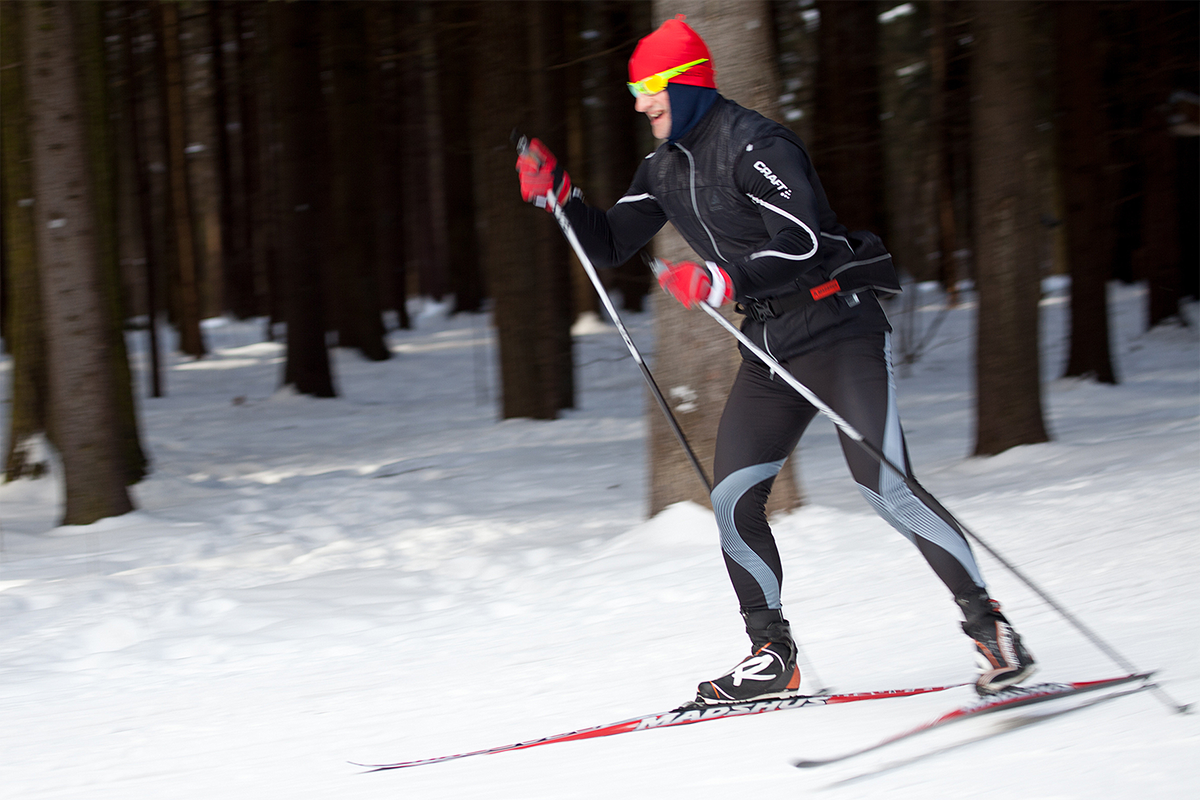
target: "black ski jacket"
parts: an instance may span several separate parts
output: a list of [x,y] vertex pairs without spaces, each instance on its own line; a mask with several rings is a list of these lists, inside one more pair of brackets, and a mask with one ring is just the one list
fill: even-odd
[[[735,297],[748,317],[742,331],[781,361],[837,338],[891,330],[873,292],[899,290],[891,260],[876,236],[866,232],[851,233],[837,221],[802,142],[787,128],[720,96],[706,115],[679,142],[662,145],[642,162],[627,193],[607,212],[592,208],[576,196],[563,209],[595,267],[617,266],[632,257],[669,220],[699,256],[724,268],[733,283]],[[817,301],[810,292],[836,278],[839,286]]]

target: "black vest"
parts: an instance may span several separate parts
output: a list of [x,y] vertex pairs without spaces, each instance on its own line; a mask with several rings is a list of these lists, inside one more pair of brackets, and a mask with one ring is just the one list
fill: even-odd
[[663,144],[648,158],[650,191],[687,243],[703,258],[723,266],[745,260],[751,253],[761,250],[770,240],[757,206],[735,187],[734,174],[740,159],[752,153],[754,143],[774,136],[793,142],[803,155],[805,172],[816,198],[821,234],[814,262],[798,262],[795,284],[778,294],[810,289],[836,276],[843,285],[843,294],[868,288],[886,292],[899,291],[892,263],[879,238],[868,232],[849,233],[836,219],[802,141],[786,127],[720,96],[706,115],[676,144]]

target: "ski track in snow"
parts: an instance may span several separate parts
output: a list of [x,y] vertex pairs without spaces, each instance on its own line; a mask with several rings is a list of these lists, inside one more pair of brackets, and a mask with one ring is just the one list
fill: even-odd
[[[798,796],[817,789],[829,798],[1188,798],[1200,796],[1200,715],[1174,715],[1146,692],[1020,727],[1032,714],[975,720],[842,764],[801,773],[789,761],[838,753],[908,728],[971,698],[970,690],[737,719],[367,775],[347,763],[413,759],[498,745],[672,708],[742,655],[745,640],[708,511],[685,503],[645,521],[644,389],[615,329],[595,326],[576,338],[578,406],[556,421],[497,420],[494,339],[484,317],[427,315],[389,338],[395,358],[380,364],[335,351],[336,401],[276,392],[284,355],[255,322],[207,321],[211,358],[170,361],[165,398],[139,400],[153,474],[134,490],[139,511],[84,527],[56,527],[61,497],[51,479],[0,485],[0,796],[7,798],[548,798]],[[1143,289],[1112,285],[1117,387],[1055,378],[1063,369],[1066,299],[1060,288],[1043,301],[1044,399],[1052,441],[984,459],[968,458],[972,437],[971,304],[950,312],[929,353],[899,377],[901,409],[918,478],[967,524],[1139,667],[1158,670],[1163,686],[1181,703],[1200,700],[1200,617],[1195,600],[1200,571],[1200,364],[1195,303],[1185,309],[1194,325],[1143,332]],[[960,682],[972,677],[971,651],[944,590],[906,541],[873,515],[848,478],[831,423],[818,419],[802,443],[798,472],[809,505],[774,521],[785,563],[784,604],[802,646],[807,687],[855,691]],[[980,552],[984,575],[1043,666],[1037,680],[1084,680],[1121,671],[1001,566]],[[643,351],[653,354],[651,315],[632,313],[626,321]],[[922,292],[916,309],[918,328],[934,319],[941,296]],[[142,336],[130,335],[135,372],[146,380]],[[11,360],[0,360],[0,388],[7,399]]]

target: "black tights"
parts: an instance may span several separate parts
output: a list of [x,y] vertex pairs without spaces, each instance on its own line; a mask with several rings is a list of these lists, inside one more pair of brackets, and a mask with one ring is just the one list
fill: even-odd
[[[818,410],[754,357],[743,362],[734,383],[719,426],[714,463],[713,501],[726,565],[742,609],[779,608],[783,566],[764,509],[776,475]],[[881,333],[848,338],[788,360],[781,365],[898,465],[910,469],[898,415],[890,363],[890,335]],[[882,517],[914,543],[936,573],[956,597],[973,593],[985,585],[966,539],[943,507],[922,503],[901,480],[839,430],[843,452],[852,475],[868,501]]]

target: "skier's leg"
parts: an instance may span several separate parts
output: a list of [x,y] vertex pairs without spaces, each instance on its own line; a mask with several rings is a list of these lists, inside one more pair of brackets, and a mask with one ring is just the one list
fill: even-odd
[[[890,360],[890,335],[878,334],[845,340],[815,355],[817,373],[812,375],[815,391],[869,441],[879,447],[891,462],[902,466],[912,478],[905,440],[898,414],[895,385]],[[846,461],[860,490],[878,514],[917,546],[934,571],[955,597],[967,596],[984,587],[985,583],[967,540],[948,513],[938,504],[927,505],[918,498],[903,480],[844,435],[839,433]],[[803,383],[806,377],[793,372]],[[802,372],[815,372],[810,367]]]
[[779,554],[766,514],[766,502],[776,476],[816,413],[812,406],[783,383],[772,379],[768,370],[759,363],[747,361],[741,365],[725,407],[718,430],[714,461],[714,485],[712,500],[726,565],[742,609],[779,608],[782,571]]
[[[975,642],[982,670],[976,686],[980,693],[991,693],[1024,679],[1034,672],[1034,661],[989,594],[968,542],[950,514],[938,502],[923,503],[904,481],[842,434],[843,451],[854,478],[866,499],[884,519],[913,542],[954,596],[966,619],[962,628]],[[897,410],[895,384],[891,365],[890,334],[849,340],[823,354],[838,356],[836,365],[827,365],[823,375],[830,380],[827,386],[814,390],[894,463],[902,466],[914,482]]]
[[696,699],[710,704],[788,695],[799,688],[800,676],[796,664],[796,648],[780,604],[782,573],[779,553],[766,516],[766,502],[778,471],[817,412],[810,404],[776,379],[758,362],[742,362],[719,425],[714,462],[714,488],[711,496],[720,534],[725,563],[739,601],[751,645],[751,654],[723,676],[699,685]]

